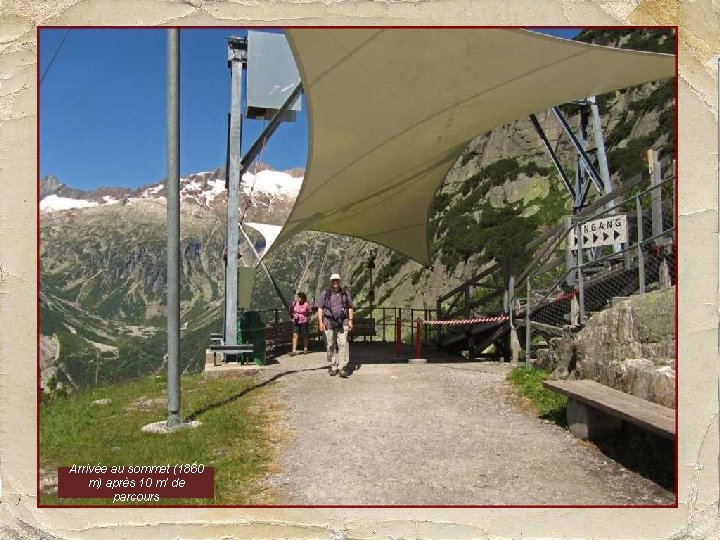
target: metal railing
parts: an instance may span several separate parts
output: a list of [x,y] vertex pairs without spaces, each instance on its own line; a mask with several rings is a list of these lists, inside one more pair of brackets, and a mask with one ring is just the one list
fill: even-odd
[[[674,172],[674,161],[654,159],[652,179],[644,172],[604,195],[503,261],[485,260],[480,273],[437,299],[437,310],[441,319],[468,319],[479,316],[507,315],[510,319],[499,328],[475,328],[447,327],[437,330],[442,333],[441,343],[457,348],[458,340],[465,339],[467,348],[474,351],[480,338],[480,349],[492,342],[500,346],[507,358],[513,356],[513,348],[518,346],[512,336],[517,329],[532,328],[525,334],[526,350],[531,348],[532,332],[561,334],[563,326],[585,324],[588,312],[603,309],[613,296],[625,296],[646,290],[650,284],[658,283],[665,286],[675,281],[674,227],[675,175],[661,182],[661,170],[666,167]],[[590,248],[567,245],[572,232],[582,240],[583,228],[597,221],[618,219],[626,221],[626,238],[618,238],[616,243],[591,241],[597,246]],[[533,256],[520,273],[515,274],[514,262],[529,255]]]
[[[564,243],[564,257],[556,255],[543,261],[534,261],[533,269],[527,273],[524,285],[526,290],[525,298],[515,300],[516,328],[522,328],[525,335],[525,352],[526,364],[532,359],[533,336],[549,337],[561,334],[563,327],[580,328],[586,323],[589,313],[602,310],[609,306],[613,298],[646,292],[650,287],[661,288],[672,286],[676,280],[674,185],[675,178],[671,177],[634,194],[629,194],[623,199],[606,208],[599,208],[570,221],[555,243],[558,248]],[[589,249],[583,246],[583,235],[587,239],[588,226],[604,220],[610,221],[618,218],[626,221],[627,240],[621,244],[606,243]],[[572,232],[579,241],[571,245]]]
[[[354,318],[370,318],[375,320],[375,336],[362,336],[364,340],[386,342],[396,342],[396,321],[399,319],[403,321],[416,321],[416,319],[429,320],[435,319],[437,314],[436,309],[426,308],[410,308],[386,306],[372,307],[354,307]],[[254,310],[259,312],[265,324],[278,324],[287,323],[291,320],[289,312],[283,308],[278,307],[262,310]],[[424,345],[437,341],[439,328],[424,326],[421,338]],[[403,325],[403,331],[400,338],[402,342],[414,343],[416,339],[415,324],[410,325]],[[314,315],[311,324],[318,324]],[[313,309],[313,316],[317,310]]]

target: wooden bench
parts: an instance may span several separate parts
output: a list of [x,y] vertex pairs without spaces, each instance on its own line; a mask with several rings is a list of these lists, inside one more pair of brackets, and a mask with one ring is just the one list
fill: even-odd
[[551,390],[568,396],[567,419],[570,431],[577,437],[583,439],[595,439],[620,429],[623,420],[671,440],[675,437],[675,410],[648,401],[589,380],[576,380],[572,381],[554,380],[543,382],[544,386]]
[[265,340],[268,348],[282,344],[290,343],[292,336],[292,324],[289,320],[284,322],[268,323],[265,328]]
[[251,354],[254,350],[253,344],[226,345],[220,345],[214,344],[209,346],[209,350],[213,352],[213,365],[217,366],[217,354],[220,353],[224,355],[235,355],[248,353]]
[[374,337],[377,335],[376,328],[376,322],[374,318],[355,318],[353,321],[353,330],[350,335],[351,341],[356,337]]
[[[265,339],[267,347],[269,348],[281,345],[286,345],[291,343],[293,331],[293,325],[291,321],[284,321],[286,322],[270,323],[265,327]],[[314,339],[321,337],[321,333],[317,330],[317,326],[311,323],[308,329],[308,339]]]

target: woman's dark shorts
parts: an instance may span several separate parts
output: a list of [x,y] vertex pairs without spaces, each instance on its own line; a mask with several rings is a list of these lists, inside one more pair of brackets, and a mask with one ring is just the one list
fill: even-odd
[[304,323],[300,324],[293,322],[293,333],[295,334],[299,334],[301,339],[305,339],[308,335],[308,331],[309,323]]

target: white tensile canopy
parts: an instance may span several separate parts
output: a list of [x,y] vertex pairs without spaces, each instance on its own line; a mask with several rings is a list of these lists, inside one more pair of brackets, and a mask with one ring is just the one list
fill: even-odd
[[325,231],[365,239],[388,247],[429,266],[428,215],[430,204],[444,177],[472,138],[489,130],[551,106],[675,75],[675,56],[623,50],[568,41],[517,29],[303,29],[287,30],[288,39],[299,68],[308,107],[309,127],[309,153],[304,182],[290,215],[274,245],[303,230]]

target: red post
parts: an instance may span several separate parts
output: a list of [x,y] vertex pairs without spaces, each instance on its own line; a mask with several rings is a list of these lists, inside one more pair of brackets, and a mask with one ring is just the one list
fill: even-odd
[[415,358],[421,358],[422,336],[423,321],[419,317],[416,321],[415,347]]
[[395,332],[395,351],[396,357],[401,357],[401,319],[396,317]]

